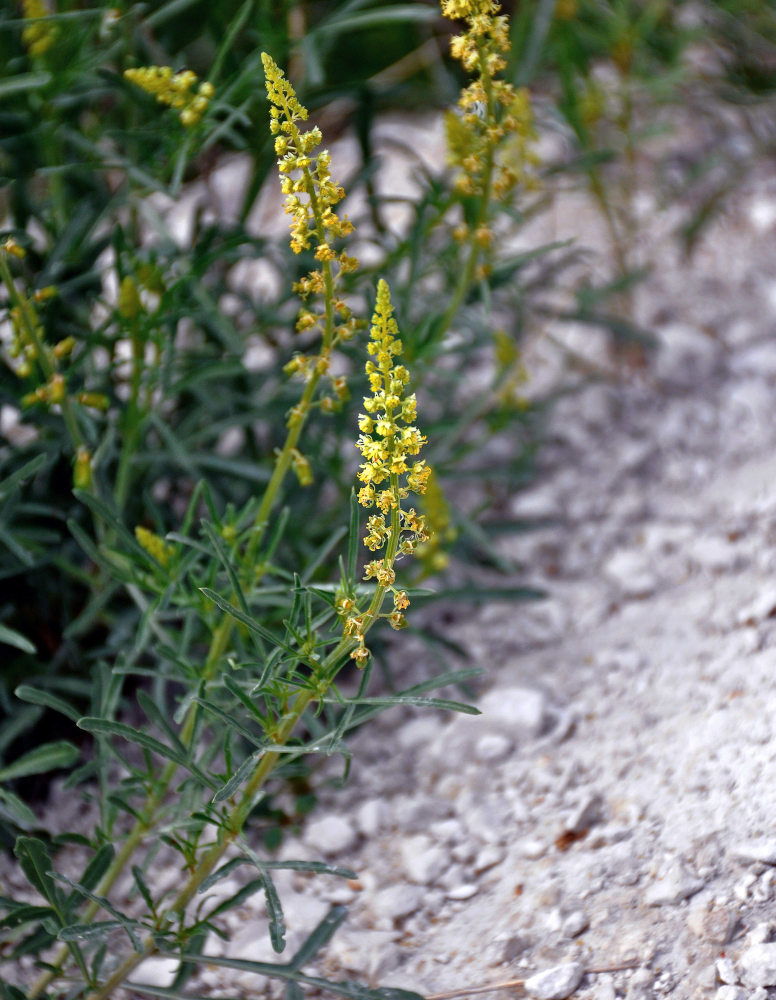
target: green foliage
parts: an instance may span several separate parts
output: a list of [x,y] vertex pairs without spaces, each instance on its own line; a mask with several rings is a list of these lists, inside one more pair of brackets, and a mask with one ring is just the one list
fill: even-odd
[[[451,28],[433,3],[170,0],[149,5],[27,1],[0,10],[0,271],[6,332],[0,390],[7,432],[0,459],[0,833],[34,892],[34,903],[0,896],[0,960],[10,972],[24,955],[38,961],[37,982],[0,985],[3,998],[107,998],[152,953],[179,960],[172,988],[132,987],[140,995],[179,997],[202,961],[278,979],[295,999],[308,987],[359,1000],[409,1000],[414,994],[325,981],[305,972],[345,917],[336,906],[289,961],[266,963],[213,958],[207,948],[228,910],[262,892],[275,952],[285,950],[285,917],[266,852],[314,803],[314,758],[339,754],[348,765],[347,735],[392,705],[474,712],[435,690],[465,683],[473,672],[448,670],[403,690],[372,691],[374,668],[390,646],[374,624],[413,628],[403,610],[439,599],[534,599],[532,588],[499,585],[490,571],[513,573],[492,539],[503,529],[480,497],[506,495],[531,477],[545,402],[525,399],[525,336],[559,308],[549,303],[576,251],[563,243],[506,251],[522,227],[550,204],[556,180],[583,182],[602,211],[614,247],[614,270],[598,288],[583,282],[566,317],[638,339],[627,297],[642,273],[631,201],[647,115],[691,94],[762,108],[773,89],[776,24],[763,5],[744,0],[668,4],[660,0],[533,0],[517,5],[512,25],[463,17]],[[431,104],[448,105],[464,82],[457,107],[446,115],[450,164],[431,168],[409,147],[416,189],[410,197],[381,197],[372,153],[377,112],[432,93]],[[40,826],[35,784],[55,769],[95,806],[92,834],[55,836]],[[352,115],[362,159],[342,191],[306,108],[340,128],[337,107]],[[292,227],[291,246],[254,222],[278,156]],[[539,163],[533,85],[573,148],[559,163]],[[219,167],[238,153],[248,177],[225,211],[218,212]],[[685,234],[689,246],[728,188],[707,190]],[[156,892],[154,873],[173,856],[186,875],[172,894]],[[206,891],[240,868],[251,873],[237,893],[215,905]],[[711,46],[719,72],[700,80],[688,55],[698,43]],[[348,869],[291,861],[283,866],[334,877],[353,877]],[[353,224],[370,255],[359,267],[346,244]],[[199,197],[183,233],[172,208]],[[432,592],[418,585],[452,563],[453,573]],[[440,58],[440,42],[453,30],[456,64]],[[454,645],[424,628],[443,662]],[[116,894],[123,873],[133,876],[130,899]],[[368,359],[363,331],[376,299]],[[369,507],[364,554],[359,503]],[[448,14],[470,9],[444,0]]]

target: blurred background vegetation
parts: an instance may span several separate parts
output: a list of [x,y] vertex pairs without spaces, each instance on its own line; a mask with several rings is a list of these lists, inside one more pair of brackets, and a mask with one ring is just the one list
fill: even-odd
[[[283,228],[257,228],[263,191],[276,183],[259,54],[265,49],[284,67],[328,142],[351,135],[358,151],[342,180],[371,253],[347,289],[366,316],[376,272],[391,281],[436,476],[427,511],[439,542],[426,552],[418,579],[434,576],[439,597],[487,598],[495,589],[515,599],[534,596],[497,551],[499,533],[531,527],[509,516],[507,499],[533,476],[548,399],[522,396],[522,343],[549,309],[547,289],[563,281],[580,248],[551,246],[504,254],[467,293],[453,325],[445,314],[461,261],[447,218],[468,207],[453,191],[441,163],[434,171],[417,158],[403,226],[391,224],[396,201],[380,194],[375,130],[386,113],[424,114],[453,106],[464,80],[447,53],[451,29],[434,2],[374,0],[171,0],[159,3],[10,0],[0,7],[0,238],[12,237],[27,251],[14,276],[30,292],[57,289],[38,309],[43,338],[51,344],[75,337],[67,384],[107,400],[79,416],[83,446],[92,453],[97,491],[123,526],[175,532],[199,480],[209,483],[211,516],[224,528],[267,479],[297,390],[280,372],[294,348],[293,326],[299,305],[290,283],[310,270],[311,258],[291,255]],[[629,291],[645,272],[631,200],[642,151],[657,132],[668,133],[688,108],[707,128],[710,142],[648,161],[661,202],[686,207],[677,237],[688,252],[750,166],[775,150],[776,8],[760,0],[519,0],[502,6],[511,17],[512,53],[506,76],[530,91],[538,135],[561,137],[537,169],[538,184],[503,213],[504,232],[516,232],[551,206],[555,190],[572,185],[587,190],[601,213],[612,247],[612,268],[602,282],[580,281],[567,318],[601,326],[648,353],[649,339],[630,316]],[[94,695],[94,671],[131,647],[135,660],[152,659],[152,629],[142,627],[149,605],[137,588],[107,573],[99,553],[118,544],[72,491],[76,447],[59,413],[24,401],[35,386],[10,356],[0,370],[0,623],[4,657],[0,683],[0,750],[6,763],[56,727],[59,716],[15,701],[16,685],[33,681],[86,709]],[[317,579],[330,580],[353,478],[355,412],[360,396],[361,345],[350,344],[345,362],[353,397],[310,425],[305,445],[317,486],[287,489],[283,500],[291,527],[278,541],[278,567],[312,566]],[[190,132],[122,77],[125,68],[151,64],[190,68],[217,88],[206,122]],[[244,183],[231,193],[229,214],[218,213],[218,169],[237,154]],[[191,210],[185,232],[172,227],[170,209],[198,185],[205,194]],[[266,265],[241,282],[234,275],[258,259]],[[135,307],[117,298],[118,288],[135,288]],[[287,587],[292,571],[277,569],[276,583]],[[422,636],[436,638],[432,620]]]

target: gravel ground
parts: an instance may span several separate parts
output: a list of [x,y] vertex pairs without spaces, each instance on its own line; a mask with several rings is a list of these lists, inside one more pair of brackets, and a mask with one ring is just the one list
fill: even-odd
[[[639,376],[587,385],[561,402],[553,413],[537,485],[513,499],[511,513],[541,526],[503,542],[503,554],[526,568],[519,577],[546,589],[547,600],[530,604],[495,603],[450,623],[449,633],[486,672],[479,717],[389,713],[353,741],[354,765],[348,788],[321,791],[322,804],[297,841],[286,842],[282,855],[335,861],[358,871],[358,882],[282,877],[292,949],[335,903],[349,906],[349,916],[317,970],[326,975],[406,988],[428,995],[523,979],[530,996],[602,1000],[656,997],[758,1000],[776,994],[776,765],[773,754],[776,700],[772,677],[776,628],[776,339],[776,283],[771,262],[776,204],[768,183],[753,181],[710,234],[691,264],[673,256],[640,291],[637,307],[660,341],[654,360]],[[222,952],[232,957],[269,958],[263,913],[247,904]],[[254,997],[250,977],[213,968],[201,975],[202,990]],[[534,346],[534,371],[554,364],[541,341]],[[607,360],[593,337],[591,360]]]
[[[588,384],[559,403],[552,416],[537,485],[512,499],[510,514],[536,521],[537,529],[504,540],[502,553],[524,568],[515,579],[545,588],[548,599],[530,604],[495,603],[449,622],[449,633],[485,671],[477,717],[390,711],[353,740],[354,765],[348,787],[320,786],[320,805],[298,837],[285,841],[279,857],[332,861],[357,871],[357,881],[277,872],[289,930],[289,954],[334,904],[346,904],[350,914],[313,972],[432,995],[520,979],[534,998],[645,999],[657,996],[754,1000],[776,995],[776,764],[772,750],[776,720],[776,691],[772,682],[776,620],[776,353],[775,193],[766,179],[749,183],[688,265],[665,248],[661,269],[638,291],[638,317],[657,332],[659,345],[652,364],[635,375]],[[229,942],[211,941],[211,954],[260,960],[272,958],[259,894],[228,916]],[[214,966],[201,970],[192,994],[246,998],[274,993],[251,975]],[[526,361],[537,379],[558,363],[546,341],[536,340]],[[553,222],[562,236],[585,223],[570,201]],[[153,959],[137,974],[144,982],[169,983],[167,963]],[[601,339],[575,337],[573,346],[606,365]],[[213,890],[226,897],[237,889],[240,870]]]

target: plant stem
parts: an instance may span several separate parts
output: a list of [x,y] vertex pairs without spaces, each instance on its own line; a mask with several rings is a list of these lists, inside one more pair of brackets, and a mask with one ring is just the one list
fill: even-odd
[[[260,760],[232,811],[225,826],[227,831],[205,852],[184,886],[160,918],[161,923],[168,923],[171,917],[181,917],[201,886],[239,835],[256,802],[256,798],[283,755],[277,750],[269,750]],[[146,959],[158,950],[150,935],[141,953],[132,953],[117,967],[105,984],[90,994],[87,1000],[109,1000],[113,991],[126,982],[127,977]],[[279,748],[287,745],[309,705],[324,693],[312,687],[301,690],[278,730],[275,740]],[[393,569],[401,536],[401,521],[399,501],[399,476],[392,473],[390,483],[396,502],[392,507],[390,532],[386,548],[385,564]],[[322,663],[320,676],[328,688],[333,682],[347,655],[356,645],[356,640],[345,635]],[[387,590],[386,586],[378,585],[364,617],[363,634],[367,632],[379,617]]]

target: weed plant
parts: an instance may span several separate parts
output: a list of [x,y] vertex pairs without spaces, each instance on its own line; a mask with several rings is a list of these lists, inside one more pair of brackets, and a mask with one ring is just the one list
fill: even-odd
[[[7,750],[41,710],[59,715],[70,734],[6,758],[0,804],[18,865],[31,887],[27,898],[0,897],[4,997],[107,999],[130,978],[138,994],[179,996],[201,962],[237,967],[286,982],[290,997],[305,983],[355,997],[371,992],[353,984],[327,984],[303,972],[344,916],[335,909],[289,962],[276,964],[219,959],[207,953],[207,938],[222,932],[222,915],[256,892],[265,893],[272,946],[282,952],[285,928],[271,870],[280,866],[340,877],[353,873],[319,862],[272,862],[245,832],[247,822],[265,811],[273,785],[301,775],[309,755],[347,754],[346,735],[395,703],[474,711],[429,692],[466,679],[472,672],[446,672],[394,695],[371,695],[371,629],[382,619],[396,631],[406,628],[413,573],[396,578],[403,561],[414,555],[427,574],[444,558],[429,529],[446,527],[447,504],[424,456],[431,444],[416,424],[418,404],[408,385],[416,369],[431,371],[460,310],[480,295],[495,265],[499,214],[530,181],[532,130],[529,96],[501,79],[509,46],[506,20],[489,1],[443,2],[442,11],[464,22],[453,51],[472,78],[447,124],[454,187],[436,193],[434,229],[456,232],[443,264],[456,277],[439,313],[419,317],[407,308],[411,336],[400,335],[387,280],[362,270],[347,245],[355,226],[340,208],[346,193],[294,87],[269,54],[261,53],[272,140],[291,228],[290,255],[283,258],[302,308],[282,295],[266,328],[280,351],[290,313],[297,340],[280,376],[270,369],[251,387],[240,362],[245,334],[222,316],[210,277],[246,251],[246,238],[199,226],[193,251],[181,252],[158,221],[147,198],[153,190],[179,191],[189,164],[241,115],[218,87],[219,69],[252,3],[240,9],[208,78],[166,66],[129,66],[108,85],[129,104],[131,127],[91,144],[81,128],[85,94],[77,126],[56,120],[71,91],[46,63],[57,59],[67,19],[29,1],[17,29],[30,64],[52,169],[34,219],[9,203],[16,224],[3,236],[0,272],[6,295],[9,376],[21,384],[22,443],[4,485],[10,552],[33,576],[55,569],[80,585],[73,607],[64,608],[54,658],[87,651],[89,678],[49,675],[14,686],[2,747]],[[13,782],[55,769],[68,770],[67,785],[92,804],[94,833],[46,831]],[[208,446],[218,432],[258,421],[255,447],[275,453],[271,463],[213,456]],[[159,183],[143,161],[140,114],[165,117]],[[94,156],[88,178],[103,188],[75,222],[66,211],[81,180],[75,161],[88,148]],[[340,475],[323,476],[310,428],[334,417],[343,429],[329,448]],[[167,992],[136,982],[149,956],[177,957],[178,974]],[[68,477],[76,505],[59,512],[18,489],[25,482],[42,499],[54,477]],[[233,897],[212,904],[207,890],[246,863],[255,874]],[[30,657],[45,635],[13,624],[0,639]],[[173,890],[155,891],[156,873],[174,854],[182,876]],[[59,548],[54,530],[41,535],[40,524],[65,518],[72,542]],[[61,241],[77,253],[87,241],[91,259],[74,263],[71,285]],[[419,294],[432,279],[428,264],[414,261],[410,279]],[[348,665],[362,672],[354,694],[346,695],[337,678]],[[387,237],[386,274],[400,274],[402,253]],[[349,409],[349,382],[366,390],[358,417]],[[512,390],[515,351],[498,374],[505,394]],[[374,302],[365,353],[359,303]],[[341,453],[344,433],[361,453],[360,465]],[[358,554],[362,519],[367,557]],[[250,252],[272,251],[254,238]]]
[[[0,378],[6,446],[0,453],[0,640],[8,654],[0,684],[0,832],[30,887],[24,896],[0,895],[0,997],[107,1000],[130,976],[136,995],[180,997],[203,961],[279,980],[293,1000],[308,986],[355,998],[399,995],[320,979],[305,972],[345,917],[336,907],[290,960],[273,964],[216,958],[207,949],[228,911],[256,892],[265,896],[273,948],[283,951],[285,928],[272,871],[283,866],[343,878],[353,873],[321,862],[274,862],[267,850],[310,804],[309,761],[317,755],[348,754],[346,735],[396,703],[472,711],[432,692],[471,675],[447,670],[397,694],[374,693],[375,666],[387,626],[412,629],[406,610],[431,599],[418,585],[459,556],[443,595],[488,598],[492,591],[462,575],[466,564],[511,570],[497,552],[492,533],[505,527],[454,501],[468,480],[504,496],[530,476],[539,407],[524,399],[521,342],[568,258],[565,248],[509,249],[516,230],[547,203],[553,173],[582,175],[610,225],[617,273],[588,310],[631,286],[636,235],[628,208],[642,135],[638,105],[645,77],[657,81],[650,100],[671,100],[690,79],[683,55],[696,36],[675,17],[683,4],[541,0],[520,4],[511,26],[491,0],[442,0],[453,64],[439,60],[436,5],[360,2],[326,4],[172,0],[153,9],[23,1],[0,11],[0,157],[5,368]],[[443,97],[464,88],[446,119],[448,168],[415,167],[419,193],[405,200],[409,223],[393,228],[370,159],[374,110],[432,83]],[[747,0],[701,4],[715,30],[728,96],[767,95],[772,21]],[[251,174],[229,221],[196,211],[187,238],[175,234],[164,210],[194,186],[214,187],[224,154],[248,153]],[[307,114],[345,96],[353,112],[364,162],[344,185]],[[96,817],[92,832],[46,830],[36,809],[34,782],[56,770]],[[571,164],[538,163],[534,104],[527,85],[557,79],[554,108],[578,144]],[[291,227],[290,245],[256,232],[250,218],[276,161]],[[153,955],[176,958],[179,970],[169,990],[139,984],[144,960]],[[236,282],[238,268],[260,260],[276,280],[261,294]],[[210,903],[208,890],[246,867],[253,876],[229,899]],[[156,874],[175,857],[182,874],[173,890],[156,892]],[[296,790],[295,814],[283,816],[272,796],[286,786]],[[345,190],[364,193],[362,218],[344,212]],[[604,93],[598,79],[602,61],[615,69],[616,85]],[[354,239],[370,244],[369,266],[357,262]],[[514,598],[532,596],[526,588],[501,588]],[[611,163],[626,166],[613,185]]]

